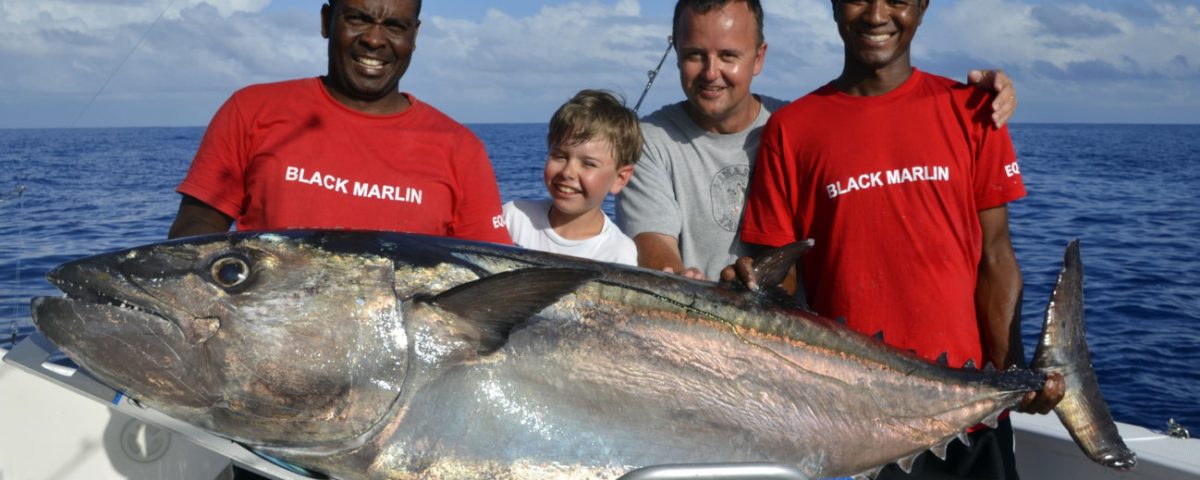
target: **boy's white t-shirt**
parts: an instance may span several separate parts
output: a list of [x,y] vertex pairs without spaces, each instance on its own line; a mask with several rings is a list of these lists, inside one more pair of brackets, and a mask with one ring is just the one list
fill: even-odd
[[503,210],[508,230],[514,243],[523,248],[562,254],[602,261],[637,266],[637,253],[636,246],[632,239],[623,234],[611,219],[604,215],[604,226],[599,234],[588,239],[572,240],[563,238],[554,231],[550,224],[548,216],[553,202],[548,200],[517,200],[504,204]]

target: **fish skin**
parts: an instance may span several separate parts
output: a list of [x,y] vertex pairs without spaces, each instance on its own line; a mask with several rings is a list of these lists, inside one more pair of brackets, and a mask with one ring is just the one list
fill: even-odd
[[[1044,374],[1029,370],[989,372],[941,367],[853,332],[837,323],[745,291],[650,271],[501,246],[425,236],[358,232],[291,231],[221,234],[173,241],[79,260],[60,266],[47,276],[69,297],[34,299],[35,324],[72,359],[126,394],[163,412],[286,461],[339,478],[611,478],[638,467],[672,463],[772,462],[792,465],[810,477],[863,475],[955,440],[964,429],[1017,404],[1025,392],[1041,388]],[[240,261],[251,267],[247,279],[230,288],[217,285],[217,270]]]

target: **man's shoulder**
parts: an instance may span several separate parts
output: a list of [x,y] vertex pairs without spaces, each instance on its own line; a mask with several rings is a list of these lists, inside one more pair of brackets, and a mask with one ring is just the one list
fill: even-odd
[[836,89],[830,84],[826,84],[807,93],[794,101],[786,103],[778,108],[773,112],[772,116],[780,119],[792,116],[805,116],[809,111],[822,108],[827,104],[831,97],[838,93]]
[[756,95],[759,99],[763,106],[768,112],[773,114],[789,104],[790,101],[783,100],[765,95]]
[[954,100],[950,102],[939,102],[940,105],[949,105],[970,117],[974,123],[985,125],[990,124],[991,100],[993,92],[977,86],[965,84],[954,79],[922,71],[916,70],[914,74],[920,75],[920,91],[927,97],[945,98],[948,96]]
[[476,139],[475,134],[470,129],[435,107],[419,99],[413,95],[406,93],[412,105],[412,113],[419,117],[421,126],[432,131],[447,133],[452,135],[472,138]]
[[919,75],[918,81],[920,82],[919,91],[952,95],[960,99],[964,99],[974,96],[985,96],[991,93],[987,90],[976,86],[963,83],[951,78],[914,69],[914,75]]
[[928,72],[914,68],[914,75],[919,75],[919,80],[928,86],[932,86],[938,88],[953,89],[976,88],[957,81],[951,78]]
[[656,129],[660,130],[668,128],[678,128],[678,125],[681,120],[688,120],[684,105],[684,101],[665,105],[653,112],[643,117],[640,121],[643,130],[648,129]]
[[262,83],[249,85],[239,89],[232,95],[240,100],[250,100],[266,98],[273,98],[288,95],[295,95],[307,93],[313,91],[313,84],[320,80],[316,78],[301,78],[274,82]]

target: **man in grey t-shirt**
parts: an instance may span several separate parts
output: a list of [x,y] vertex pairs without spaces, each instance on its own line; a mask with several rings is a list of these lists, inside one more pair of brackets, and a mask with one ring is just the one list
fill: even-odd
[[[687,100],[664,107],[642,119],[644,149],[632,179],[617,199],[617,225],[637,243],[639,266],[676,272],[692,278],[717,279],[721,269],[746,253],[737,236],[750,170],[758,149],[760,132],[771,112],[786,102],[750,93],[750,83],[763,67],[767,48],[762,29],[763,13],[759,0],[679,0],[674,8],[673,37],[681,83]],[[1009,119],[1016,100],[1006,76],[973,71],[969,80],[993,85],[999,96],[993,104],[997,125]]]

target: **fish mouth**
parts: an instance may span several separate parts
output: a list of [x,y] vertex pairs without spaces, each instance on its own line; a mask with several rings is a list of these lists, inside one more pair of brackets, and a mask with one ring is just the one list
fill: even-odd
[[41,297],[34,300],[31,311],[35,324],[61,347],[71,348],[71,343],[79,341],[78,334],[63,331],[68,328],[84,332],[94,332],[118,329],[136,329],[144,334],[151,333],[185,340],[186,333],[172,313],[174,309],[142,288],[131,278],[123,272],[119,261],[107,261],[112,257],[83,259],[61,265],[47,273],[47,279],[65,294],[61,297]]
[[64,264],[50,271],[47,275],[48,280],[63,292],[65,296],[60,300],[92,305],[98,308],[118,309],[153,317],[170,323],[171,316],[167,314],[162,302],[139,287],[114,268],[106,268],[103,264],[85,263],[81,261]]

